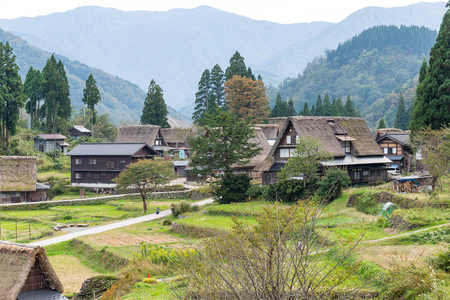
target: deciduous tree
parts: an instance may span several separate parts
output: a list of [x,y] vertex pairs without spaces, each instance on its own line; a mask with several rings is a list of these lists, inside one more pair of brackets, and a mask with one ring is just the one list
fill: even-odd
[[171,179],[175,178],[175,175],[171,161],[165,161],[161,159],[150,160],[149,158],[145,160],[141,160],[135,163],[128,165],[126,169],[119,174],[119,176],[112,180],[117,183],[117,188],[123,190],[130,188],[136,188],[138,189],[143,202],[143,213],[145,214],[147,210],[147,204],[146,202],[147,194],[163,184],[167,184]]

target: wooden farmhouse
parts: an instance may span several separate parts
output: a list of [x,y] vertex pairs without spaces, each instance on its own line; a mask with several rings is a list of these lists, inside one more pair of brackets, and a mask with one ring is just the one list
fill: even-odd
[[71,150],[68,154],[71,158],[71,181],[73,186],[79,186],[97,188],[114,188],[116,185],[112,180],[130,164],[136,162],[141,159],[152,159],[159,154],[145,143],[83,143]]
[[0,295],[2,300],[31,300],[38,299],[42,300],[47,299],[62,300],[67,298],[62,295],[64,290],[62,284],[50,263],[45,253],[44,248],[38,246],[24,245],[0,241],[0,268],[2,271],[2,276],[0,276]]
[[65,154],[67,153],[67,149],[69,144],[64,141],[68,138],[60,134],[41,134],[34,137],[34,141],[35,149],[40,151],[43,152],[48,152],[56,150],[60,152],[61,153]]
[[82,125],[75,125],[69,130],[69,134],[72,139],[78,139],[83,136],[90,137],[91,135],[91,131],[86,128]]
[[23,202],[46,201],[47,197],[48,186],[36,182],[36,157],[4,156],[0,158],[0,203],[16,203]]
[[278,136],[280,127],[278,124],[258,124],[254,126],[261,128],[270,146],[273,146]]
[[371,184],[381,180],[385,182],[388,178],[386,165],[392,162],[383,156],[383,153],[378,145],[374,140],[367,126],[362,118],[340,117],[307,117],[299,116],[297,117],[273,118],[269,119],[269,123],[276,124],[282,124],[280,127],[280,133],[275,143],[266,159],[259,165],[255,169],[255,171],[263,172],[262,178],[263,184],[270,184],[277,181],[277,174],[287,161],[292,154],[296,146],[296,139],[300,136],[307,136],[315,138],[321,142],[323,149],[329,152],[334,158],[332,161],[322,162],[322,166],[333,166],[346,168],[353,184]]
[[174,154],[178,154],[178,158],[182,160],[183,159],[189,159],[189,150],[187,140],[192,134],[192,128],[162,128],[161,133],[163,137],[167,144],[171,149]]
[[413,155],[410,139],[410,131],[404,131],[400,129],[393,128],[377,129],[375,135],[376,141],[382,150],[384,155],[393,162],[389,166],[398,170],[403,171],[410,172],[412,167]]
[[159,156],[163,156],[170,153],[170,148],[165,140],[161,130],[161,126],[153,125],[136,125],[132,126],[123,126],[119,128],[117,137],[116,139],[116,143],[145,143],[158,153]]

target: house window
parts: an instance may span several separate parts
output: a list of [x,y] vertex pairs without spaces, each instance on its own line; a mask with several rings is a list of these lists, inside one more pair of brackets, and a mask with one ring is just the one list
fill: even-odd
[[290,152],[289,150],[291,149],[280,149],[280,158],[289,158],[290,156]]
[[82,159],[75,159],[75,164],[77,165],[81,165],[82,163]]
[[351,152],[351,142],[349,141],[343,141],[342,144],[343,150],[345,154],[346,152],[346,154]]
[[102,177],[106,177],[106,173],[101,173],[100,176]]
[[361,173],[357,171],[355,171],[354,174],[354,180],[360,180],[361,178]]
[[82,174],[80,173],[75,173],[75,179],[82,179]]
[[388,149],[390,148],[383,148],[383,152],[384,154],[388,154]]
[[92,178],[92,173],[88,172],[87,174],[86,172],[86,177],[88,178]]
[[90,159],[89,162],[90,165],[96,165],[97,164],[97,160],[95,159]]
[[114,169],[115,167],[115,162],[107,162],[107,168],[110,169]]
[[368,176],[368,170],[364,170],[366,171],[363,171],[363,176]]
[[160,146],[161,144],[161,140],[157,139],[156,139],[154,143],[154,145]]
[[391,149],[391,153],[394,154],[398,153],[397,152],[396,150],[397,150],[396,146],[395,148],[389,148]]
[[291,136],[289,135],[287,136],[286,137],[286,142],[287,144],[291,144]]
[[119,163],[121,164],[125,164],[127,162],[124,160],[120,160]]
[[94,174],[93,172],[93,178],[94,178],[98,179],[99,177],[99,173],[95,172]]

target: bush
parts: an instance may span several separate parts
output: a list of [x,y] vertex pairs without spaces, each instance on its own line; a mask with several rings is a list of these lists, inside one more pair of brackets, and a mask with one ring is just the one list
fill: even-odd
[[172,225],[172,219],[171,221],[170,216],[169,216],[165,218],[162,223],[163,226],[168,226]]
[[245,195],[251,199],[260,199],[267,195],[267,192],[269,188],[269,186],[265,185],[266,186],[256,185],[252,185],[247,191]]
[[217,201],[221,204],[228,204],[234,202],[245,202],[247,199],[246,193],[251,186],[251,178],[246,174],[225,174],[219,184],[216,188],[214,192]]
[[331,168],[325,172],[325,176],[318,184],[319,186],[318,191],[318,195],[322,200],[323,198],[326,202],[330,202],[337,198],[341,194],[342,188],[343,188],[351,183],[350,179],[346,170],[341,169],[337,168]]
[[193,208],[191,204],[183,200],[179,202],[175,204],[176,203],[172,203],[171,206],[171,210],[174,217],[177,217],[182,214],[193,210]]
[[302,180],[290,179],[286,179],[284,180],[280,180],[274,184],[269,185],[266,196],[266,200],[273,201],[294,202],[300,199],[304,196],[305,192]]
[[356,206],[356,210],[372,215],[377,215],[381,210],[383,206],[383,204],[378,202],[379,194],[376,192],[372,191],[368,191],[366,192],[358,192],[358,199],[355,206]]
[[429,259],[428,262],[431,266],[437,269],[445,271],[446,273],[450,273],[450,246],[446,246],[448,247],[444,250],[439,251],[435,256],[435,257]]
[[155,284],[157,283],[157,279],[150,277],[146,278],[145,277],[142,281],[147,284]]

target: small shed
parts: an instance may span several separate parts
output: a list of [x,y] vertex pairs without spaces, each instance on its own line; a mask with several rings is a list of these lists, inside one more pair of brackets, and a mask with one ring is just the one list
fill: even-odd
[[0,276],[0,291],[1,299],[8,300],[49,299],[68,299],[62,295],[64,290],[62,284],[46,256],[44,248],[36,246],[17,244],[4,241],[0,241],[0,268],[2,271],[2,276]]
[[173,161],[173,165],[176,173],[177,173],[178,176],[185,177],[186,175],[186,169],[189,162],[188,160],[183,160],[185,161]]
[[35,149],[44,152],[48,152],[56,150],[64,154],[68,153],[67,152],[68,146],[69,144],[64,141],[68,138],[60,134],[40,134],[35,137],[34,136],[34,141]]
[[74,125],[69,131],[70,137],[73,139],[78,139],[83,136],[91,137],[91,131],[86,128],[82,125]]

